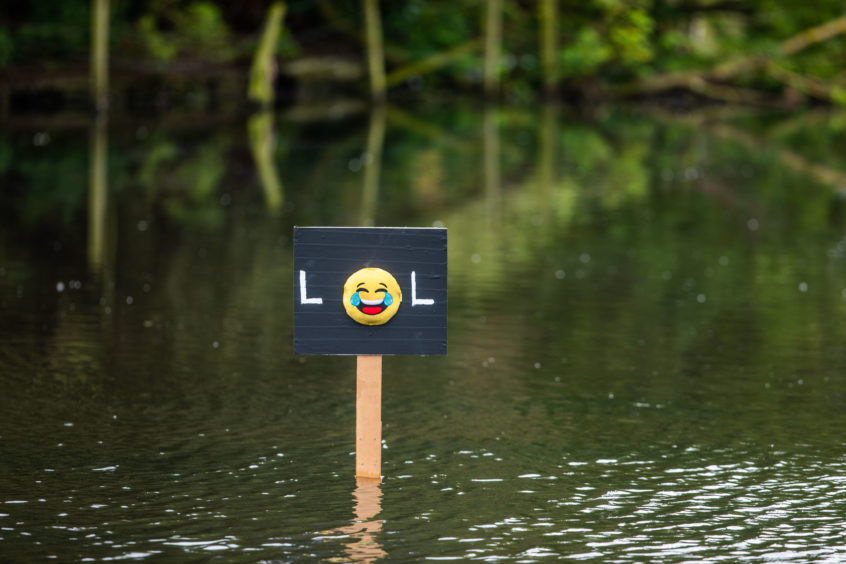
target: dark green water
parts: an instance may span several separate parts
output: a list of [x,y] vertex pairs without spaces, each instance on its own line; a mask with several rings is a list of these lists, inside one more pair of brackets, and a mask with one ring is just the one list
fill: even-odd
[[[149,558],[176,561],[444,560],[530,561],[559,558],[608,562],[683,561],[841,561],[846,559],[846,298],[846,115],[834,114],[706,119],[650,117],[619,111],[580,120],[552,109],[483,111],[467,107],[439,107],[303,123],[284,118],[207,124],[200,120],[139,121],[114,117],[107,126],[11,126],[0,135],[0,555],[3,561],[93,561]],[[292,225],[445,225],[449,230],[449,356],[441,358],[391,357],[384,360],[382,485],[356,487],[354,471],[355,361],[345,357],[295,357],[292,352]]]

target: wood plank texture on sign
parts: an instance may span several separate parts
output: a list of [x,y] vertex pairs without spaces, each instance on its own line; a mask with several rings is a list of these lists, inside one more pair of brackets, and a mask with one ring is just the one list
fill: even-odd
[[[420,355],[445,355],[447,351],[447,230],[442,228],[357,228],[335,227],[295,227],[294,233],[294,351],[298,354],[375,355],[415,354]],[[386,324],[374,326],[361,325],[349,317],[344,310],[342,298],[344,283],[351,274],[365,267],[377,267],[390,272],[396,279],[402,291],[402,303],[396,315]],[[412,302],[412,273],[414,273],[414,291],[419,300],[416,306]]]

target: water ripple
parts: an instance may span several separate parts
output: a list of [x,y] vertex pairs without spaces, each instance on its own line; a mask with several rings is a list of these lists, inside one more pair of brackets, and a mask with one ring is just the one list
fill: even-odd
[[[735,560],[830,559],[846,555],[846,519],[842,510],[846,507],[846,489],[842,477],[846,463],[785,460],[767,466],[750,460],[716,464],[698,464],[690,452],[681,455],[673,466],[662,460],[602,459],[591,461],[565,461],[558,476],[539,472],[525,472],[481,478],[472,477],[473,468],[467,468],[470,478],[448,493],[465,497],[454,515],[438,507],[430,507],[426,523],[439,523],[440,530],[449,529],[454,534],[433,536],[439,559],[457,557],[492,561],[499,557],[530,560],[562,555],[578,559],[601,558],[608,561],[637,562],[646,560],[727,559]],[[471,506],[489,518],[464,524],[462,508]],[[529,494],[523,504],[508,492]],[[473,453],[458,450],[455,455],[474,460]],[[490,503],[497,499],[509,499],[507,506]]]

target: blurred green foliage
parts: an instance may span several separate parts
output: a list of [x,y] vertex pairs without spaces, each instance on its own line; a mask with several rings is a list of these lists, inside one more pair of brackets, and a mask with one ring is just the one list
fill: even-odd
[[0,29],[0,68],[7,66],[12,59],[14,42],[9,30],[5,29]]
[[181,7],[175,1],[157,2],[156,10],[143,15],[136,24],[136,30],[146,55],[158,61],[169,61],[178,56],[187,57],[221,63],[230,61],[236,53],[233,47],[231,34],[218,6],[211,2],[199,0]]
[[87,55],[89,44],[89,33],[90,19],[88,2],[65,2],[48,0],[44,2],[20,3],[21,5],[4,9],[4,14],[0,16],[0,65],[5,66],[15,63],[26,64],[32,61],[49,61],[59,63],[68,62]]
[[[773,64],[745,71],[730,86],[750,88],[791,99],[811,98],[846,104],[846,39],[839,34],[787,56],[780,51],[783,42],[804,31],[844,16],[844,6],[841,0],[822,0],[812,3],[792,3],[769,0],[587,0],[583,2],[559,1],[555,23],[556,63],[555,76],[561,91],[597,93],[678,71],[701,72],[749,55],[765,57]],[[111,56],[126,70],[149,68],[149,63],[177,74],[186,62],[247,67],[267,15],[268,3],[257,0],[229,3],[218,0],[135,0],[111,5]],[[415,89],[477,87],[482,78],[485,3],[479,0],[412,0],[380,3],[388,73],[434,58],[441,62],[410,78],[407,84]],[[45,0],[12,7],[0,16],[0,68],[35,65],[53,70],[69,64],[88,64],[90,3]],[[363,60],[363,18],[358,0],[289,0],[277,55],[281,58],[336,56]],[[540,16],[539,3],[508,0],[503,3],[503,40],[500,72],[505,94],[517,99],[534,96],[544,80],[539,51]]]

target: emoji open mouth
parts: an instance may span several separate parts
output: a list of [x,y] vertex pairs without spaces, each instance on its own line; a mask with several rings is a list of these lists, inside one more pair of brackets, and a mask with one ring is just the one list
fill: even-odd
[[368,300],[360,297],[360,304],[357,306],[360,311],[368,315],[376,315],[382,312],[385,308],[384,302],[384,298],[377,300]]

